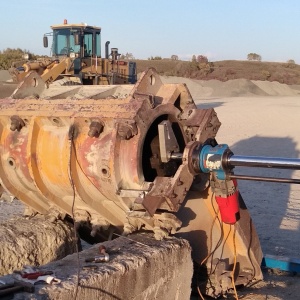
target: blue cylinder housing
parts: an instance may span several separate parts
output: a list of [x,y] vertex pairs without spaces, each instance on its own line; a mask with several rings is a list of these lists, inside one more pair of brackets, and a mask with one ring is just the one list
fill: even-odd
[[212,145],[207,145],[203,146],[199,154],[199,165],[201,171],[205,173],[214,172],[216,172],[218,180],[219,179],[224,180],[225,178],[225,171],[222,165],[223,158],[224,152],[228,149],[228,145],[226,144],[221,144],[214,147],[210,146]]

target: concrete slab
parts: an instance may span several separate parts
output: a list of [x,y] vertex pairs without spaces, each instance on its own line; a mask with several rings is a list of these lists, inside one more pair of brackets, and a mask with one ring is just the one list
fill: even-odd
[[[147,234],[133,234],[129,238],[123,237],[100,244],[105,246],[110,256],[110,260],[105,263],[86,263],[85,259],[99,255],[99,244],[95,245],[90,248],[79,253],[79,262],[77,259],[77,254],[70,255],[59,261],[50,263],[40,268],[42,270],[54,271],[54,276],[62,281],[58,284],[35,284],[35,294],[21,293],[15,295],[14,299],[33,299],[37,300],[54,299],[56,300],[61,299],[65,300],[69,299],[88,300],[92,299],[119,300],[141,300],[139,299],[148,300],[152,299],[161,300],[169,299],[176,300],[186,300],[190,299],[193,268],[190,245],[187,241],[182,239],[172,238],[162,241],[157,241],[151,236]],[[77,288],[78,271],[79,273],[79,284]],[[8,280],[2,277],[1,280]]]

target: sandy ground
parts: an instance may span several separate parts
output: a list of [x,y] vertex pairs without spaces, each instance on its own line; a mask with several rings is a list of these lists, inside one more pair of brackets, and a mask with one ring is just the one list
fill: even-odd
[[[300,122],[299,115],[300,111],[299,86],[291,87],[277,83],[257,82],[242,79],[223,83],[215,81],[206,82],[179,78],[164,77],[163,82],[186,82],[195,101],[200,108],[207,108],[214,107],[222,124],[217,137],[218,143],[226,143],[236,155],[252,155],[295,158],[300,158],[300,135],[299,128]],[[300,248],[300,185],[295,185],[246,181],[239,180],[239,189],[248,207],[257,229],[264,254],[281,255],[294,258],[299,258]],[[249,288],[238,291],[240,299],[270,299],[275,300],[300,299],[298,288],[299,276],[280,272],[270,272],[265,272],[265,280]],[[300,171],[265,169],[236,168],[234,173],[239,174],[295,178],[300,179]],[[0,203],[0,221],[12,214],[19,214],[22,208],[15,199],[12,203],[4,202]]]
[[[298,86],[293,88],[275,83],[239,80],[232,82],[223,83],[212,81],[207,84],[199,81],[179,79],[187,84],[195,101],[200,108],[215,108],[222,125],[217,135],[217,143],[226,143],[236,155],[247,155],[294,158],[300,158],[300,135],[299,128],[300,100]],[[280,255],[299,259],[300,247],[300,185],[247,181],[239,180],[239,189],[247,205],[256,227],[264,254]],[[299,288],[299,275],[291,274],[284,272],[265,270],[264,275],[264,281],[258,283],[252,287],[238,291],[239,299],[256,300],[270,299],[275,300],[300,299]],[[300,179],[300,171],[265,169],[236,168],[234,173],[239,174],[277,177],[296,178]],[[164,82],[176,82],[171,78],[164,78]],[[229,299],[235,299],[232,295]]]
[[[209,100],[198,100],[199,107],[214,107],[222,124],[217,137],[218,143],[227,143],[236,155],[249,155],[300,158],[300,138],[299,125],[300,101],[299,97],[267,96],[263,97],[252,97],[216,98]],[[239,188],[256,226],[264,254],[281,255],[295,258],[299,258],[300,248],[300,236],[299,232],[300,224],[300,186],[285,184],[247,181],[239,180]],[[265,273],[265,282],[261,283],[247,294],[243,291],[244,299],[300,299],[298,292],[298,285],[299,277],[294,277],[283,274],[277,276],[271,273]],[[240,174],[294,178],[300,178],[300,171],[265,169],[236,168],[235,173]]]
[[[236,155],[250,155],[295,158],[300,158],[300,139],[299,124],[300,102],[298,97],[263,97],[247,98],[238,97],[213,99],[208,101],[198,101],[199,107],[214,107],[222,124],[217,136],[218,143],[227,143]],[[291,257],[297,256],[300,251],[299,219],[300,213],[300,190],[299,185],[246,181],[239,181],[239,189],[251,213],[257,228],[265,254],[284,255]],[[265,169],[236,168],[234,173],[239,174],[293,178],[300,178],[300,171]]]
[[11,77],[8,71],[4,70],[0,70],[0,81],[10,81],[11,79]]

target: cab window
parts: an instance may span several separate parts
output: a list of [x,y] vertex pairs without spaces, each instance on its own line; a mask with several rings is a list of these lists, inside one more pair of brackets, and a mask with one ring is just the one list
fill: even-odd
[[101,39],[100,32],[96,33],[96,41],[95,46],[96,48],[95,53],[97,57],[101,57]]
[[89,57],[91,56],[93,52],[92,53],[93,45],[93,34],[91,33],[85,33],[84,36],[84,55],[85,57]]

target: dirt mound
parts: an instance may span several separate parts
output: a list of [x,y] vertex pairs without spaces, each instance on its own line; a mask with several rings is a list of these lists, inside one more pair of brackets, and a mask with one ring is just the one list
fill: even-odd
[[195,99],[199,98],[216,97],[240,97],[263,96],[296,96],[300,94],[299,86],[291,86],[277,82],[261,81],[256,81],[244,79],[235,79],[224,82],[217,80],[197,80],[180,77],[165,76],[161,76],[163,83],[186,83],[192,95]]
[[11,77],[8,71],[6,70],[0,70],[0,81],[6,81],[11,79]]
[[0,99],[3,98],[9,97],[14,91],[17,87],[17,84],[13,83],[0,82]]
[[1,245],[0,250],[0,275],[11,273],[15,270],[22,270],[24,265],[38,266],[64,257],[69,254],[74,253],[76,244],[74,238],[73,227],[69,224],[60,220],[53,221],[52,219],[43,216],[37,215],[31,218],[19,217],[5,221],[0,223],[0,241]]
[[206,84],[205,85],[205,81],[197,80],[190,79],[181,77],[165,76],[161,76],[163,83],[185,83],[193,97],[198,98],[196,97],[200,95],[203,97],[210,97],[213,92],[213,88]]
[[292,87],[286,84],[282,84],[278,82],[258,81],[252,81],[254,84],[262,90],[265,91],[268,95],[273,96],[292,96],[299,95],[299,91],[296,90]]
[[209,72],[204,72],[200,65],[198,63],[189,61],[173,60],[162,59],[160,60],[136,60],[138,72],[142,72],[150,67],[154,67],[160,75],[184,77],[200,80],[218,80],[223,82],[229,80],[240,79],[257,80],[284,83],[290,85],[300,85],[300,65],[293,63],[267,62],[257,61],[230,60],[210,62],[210,68]]
[[212,83],[209,82],[211,81],[207,81],[208,84],[213,86],[213,93],[210,95],[213,97],[219,96],[224,97],[229,97],[250,96],[265,96],[269,95],[251,81],[246,79],[233,79],[235,80],[230,80],[225,82],[221,82],[216,80]]

